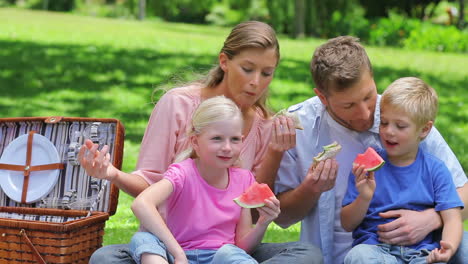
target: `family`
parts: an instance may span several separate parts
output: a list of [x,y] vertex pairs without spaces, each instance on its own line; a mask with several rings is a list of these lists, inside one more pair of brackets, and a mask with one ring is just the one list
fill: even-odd
[[[464,204],[468,199],[468,187],[466,175],[454,154],[434,125],[438,104],[437,93],[420,78],[403,76],[391,84],[381,96],[377,92],[371,63],[364,48],[355,37],[345,36],[330,39],[315,50],[310,66],[316,96],[287,109],[297,115],[304,129],[296,131],[293,119],[282,115],[273,117],[266,105],[268,89],[280,60],[280,47],[274,30],[267,23],[248,21],[234,26],[218,55],[218,63],[204,78],[167,91],[160,99],[153,110],[142,141],[136,170],[128,174],[117,169],[110,163],[106,145],[99,151],[97,145],[88,140],[80,151],[80,163],[90,176],[108,180],[135,198],[131,208],[141,225],[128,244],[103,246],[92,255],[90,263],[323,263],[330,264],[353,263],[468,263],[468,233],[463,231],[462,221],[468,217]],[[277,196],[265,200],[265,206],[255,209],[240,208],[233,200],[255,181],[268,184]],[[265,231],[272,221],[284,228],[301,221],[300,241],[279,243],[261,243]],[[365,151],[369,146],[375,148],[386,162],[380,171],[372,172],[352,163],[356,155]],[[337,156],[312,166],[313,158],[333,141],[339,142],[343,149]]]

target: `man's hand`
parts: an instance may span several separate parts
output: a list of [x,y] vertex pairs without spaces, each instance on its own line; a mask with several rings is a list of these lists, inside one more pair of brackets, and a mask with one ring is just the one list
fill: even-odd
[[384,218],[397,218],[391,222],[384,224],[378,226],[379,241],[388,244],[406,246],[416,244],[425,238],[429,233],[438,228],[441,224],[440,216],[432,209],[426,210],[421,212],[401,209],[399,210],[393,210],[378,214]]
[[305,187],[314,193],[322,193],[331,189],[334,187],[338,169],[338,164],[335,159],[327,159],[327,160],[319,162],[315,167],[313,166],[310,167],[303,183]]

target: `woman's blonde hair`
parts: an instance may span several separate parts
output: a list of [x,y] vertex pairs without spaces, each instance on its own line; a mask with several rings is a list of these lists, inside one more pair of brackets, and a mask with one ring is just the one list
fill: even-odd
[[[280,58],[280,52],[279,43],[277,39],[275,31],[272,27],[265,23],[257,21],[248,21],[239,24],[233,28],[229,35],[226,39],[220,52],[226,54],[229,59],[232,59],[246,49],[256,48],[265,49],[274,49],[277,57],[277,65]],[[224,77],[224,73],[219,64],[210,69],[206,76],[201,78],[197,81],[190,83],[186,86],[193,84],[211,88],[215,87],[221,83]],[[266,106],[266,100],[269,92],[266,92],[253,104],[261,110],[265,118],[268,118],[271,114],[269,110]],[[157,89],[153,92],[153,97],[158,92],[162,90],[168,90],[165,88]]]
[[[217,96],[207,99],[200,103],[200,104],[194,112],[192,116],[191,123],[188,127],[187,133],[187,137],[192,137],[192,136],[201,134],[206,128],[216,122],[229,120],[242,122],[242,114],[239,108],[232,100],[227,98],[224,96]],[[197,158],[196,154],[193,148],[191,147],[182,152],[176,157],[175,162],[179,162],[184,160],[188,158]]]
[[417,126],[425,125],[429,121],[435,121],[438,108],[438,97],[434,89],[420,79],[415,77],[405,77],[396,80],[388,86],[382,95],[381,102],[381,107],[385,105],[390,106],[407,113]]

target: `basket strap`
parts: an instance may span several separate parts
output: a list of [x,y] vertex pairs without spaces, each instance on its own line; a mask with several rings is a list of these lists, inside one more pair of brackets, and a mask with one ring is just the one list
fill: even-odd
[[39,165],[31,166],[32,148],[33,142],[33,138],[35,131],[30,131],[28,134],[27,148],[26,155],[26,163],[24,166],[22,165],[4,164],[0,164],[0,169],[3,169],[17,171],[23,171],[24,178],[22,191],[21,202],[26,204],[26,198],[29,182],[30,173],[33,171],[49,170],[56,169],[63,169],[64,165],[61,163],[56,163]]
[[33,255],[36,257],[37,261],[41,264],[47,264],[45,260],[43,258],[39,252],[33,244],[27,235],[25,230],[23,229],[21,229],[20,234],[25,240],[27,245],[31,248]]

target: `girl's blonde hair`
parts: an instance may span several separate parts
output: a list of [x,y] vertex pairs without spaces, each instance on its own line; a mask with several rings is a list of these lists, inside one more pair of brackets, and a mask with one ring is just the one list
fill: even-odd
[[[207,99],[200,103],[200,104],[194,112],[192,116],[191,123],[188,127],[187,134],[188,139],[192,136],[201,134],[206,128],[214,123],[221,121],[232,120],[239,120],[239,122],[242,122],[242,114],[240,110],[236,104],[231,100],[223,96],[217,96]],[[196,153],[192,147],[190,147],[182,152],[176,157],[175,162],[179,162],[184,160],[188,158],[197,158]]]
[[438,97],[434,89],[420,79],[415,77],[405,77],[396,80],[388,86],[382,95],[381,102],[381,107],[385,105],[390,106],[407,113],[414,122],[419,126],[425,125],[429,121],[435,121],[438,108]]

